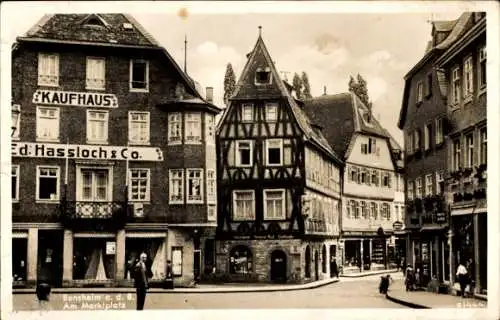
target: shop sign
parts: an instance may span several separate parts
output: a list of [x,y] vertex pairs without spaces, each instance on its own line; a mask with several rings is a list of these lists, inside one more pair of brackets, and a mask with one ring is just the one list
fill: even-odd
[[112,241],[107,241],[106,244],[106,254],[109,255],[114,255],[116,252],[116,242]]
[[13,157],[48,158],[62,158],[95,160],[150,161],[163,161],[163,153],[159,148],[145,147],[111,146],[79,145],[69,144],[26,143],[20,142],[12,143],[11,150]]
[[116,95],[112,94],[88,92],[71,92],[65,91],[43,90],[37,90],[33,95],[32,103],[37,104],[51,105],[66,106],[93,107],[118,108],[118,100]]
[[436,222],[441,223],[446,222],[446,213],[442,212],[438,212],[437,214],[436,212]]
[[403,223],[399,221],[397,221],[393,223],[393,230],[396,231],[401,231],[403,226]]

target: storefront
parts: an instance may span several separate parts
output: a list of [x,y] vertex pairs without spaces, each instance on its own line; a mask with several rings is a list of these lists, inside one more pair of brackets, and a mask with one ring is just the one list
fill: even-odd
[[146,253],[147,257],[146,263],[147,269],[151,271],[151,281],[161,281],[165,278],[166,262],[166,247],[165,242],[166,234],[155,235],[146,233],[143,234],[139,233],[131,233],[126,235],[125,252],[126,259],[124,268],[125,274],[124,278],[130,280],[133,278],[131,274],[132,269],[138,261],[141,253]]
[[74,254],[73,259],[73,281],[85,283],[103,283],[110,282],[116,278],[116,242],[114,234],[95,234],[95,236],[75,234],[73,245]]

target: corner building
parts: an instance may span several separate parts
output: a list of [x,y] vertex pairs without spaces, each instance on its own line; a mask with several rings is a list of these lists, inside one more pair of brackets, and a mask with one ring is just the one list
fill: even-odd
[[58,14],[46,16],[25,35],[18,37],[12,51],[12,103],[20,107],[21,115],[12,141],[13,273],[14,286],[31,286],[39,279],[48,279],[55,286],[131,286],[130,267],[142,252],[147,252],[153,276],[152,285],[164,281],[166,260],[172,260],[175,285],[188,285],[199,276],[204,267],[213,263],[213,257],[203,255],[205,244],[213,240],[216,223],[216,174],[214,118],[219,109],[201,96],[195,82],[182,71],[167,52],[131,16],[123,14]]
[[226,281],[285,282],[305,282],[332,277],[332,262],[339,258],[338,243],[342,162],[335,154],[322,135],[319,127],[312,124],[302,109],[302,103],[294,98],[290,86],[281,80],[260,34],[257,42],[251,53],[240,77],[235,91],[217,129],[218,181],[218,213],[216,243],[216,268],[214,276]]

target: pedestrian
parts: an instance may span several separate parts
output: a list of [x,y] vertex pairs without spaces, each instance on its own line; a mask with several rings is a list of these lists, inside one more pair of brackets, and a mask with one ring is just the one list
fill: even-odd
[[337,278],[339,277],[339,273],[338,266],[336,262],[336,259],[334,258],[332,263],[332,267],[333,275]]
[[413,270],[410,264],[407,268],[406,270],[406,274],[405,283],[406,291],[413,291],[413,284],[414,286],[413,277]]
[[135,266],[134,271],[134,285],[136,289],[137,310],[143,310],[143,309],[148,288],[147,270],[146,263],[147,257],[146,253],[140,253],[140,259]]
[[467,285],[468,279],[468,272],[466,268],[462,262],[458,266],[456,274],[457,278],[457,279],[460,285],[461,296],[464,298],[465,298],[465,290]]
[[421,277],[420,268],[417,268],[414,276],[415,283],[415,287],[418,288],[420,288],[421,284]]

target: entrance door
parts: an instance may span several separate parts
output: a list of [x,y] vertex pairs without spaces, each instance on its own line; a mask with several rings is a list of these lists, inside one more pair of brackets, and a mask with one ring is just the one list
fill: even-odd
[[[335,245],[331,245],[329,249],[330,265],[330,277],[333,277],[334,275],[335,268],[336,262],[336,247]],[[337,267],[338,270],[338,264],[336,267]]]
[[319,255],[318,251],[315,251],[315,278],[317,282],[319,279]]
[[279,250],[276,250],[272,252],[271,257],[271,280],[277,282],[286,282],[287,266],[287,260],[286,255],[283,251]]
[[310,248],[311,247],[307,246],[305,252],[305,278],[309,278],[311,277],[310,272],[311,274],[311,255]]
[[39,230],[38,239],[38,258],[37,279],[40,280],[47,281],[55,287],[60,287],[62,283],[62,275],[63,267],[62,269],[63,241],[63,233],[59,230]]

